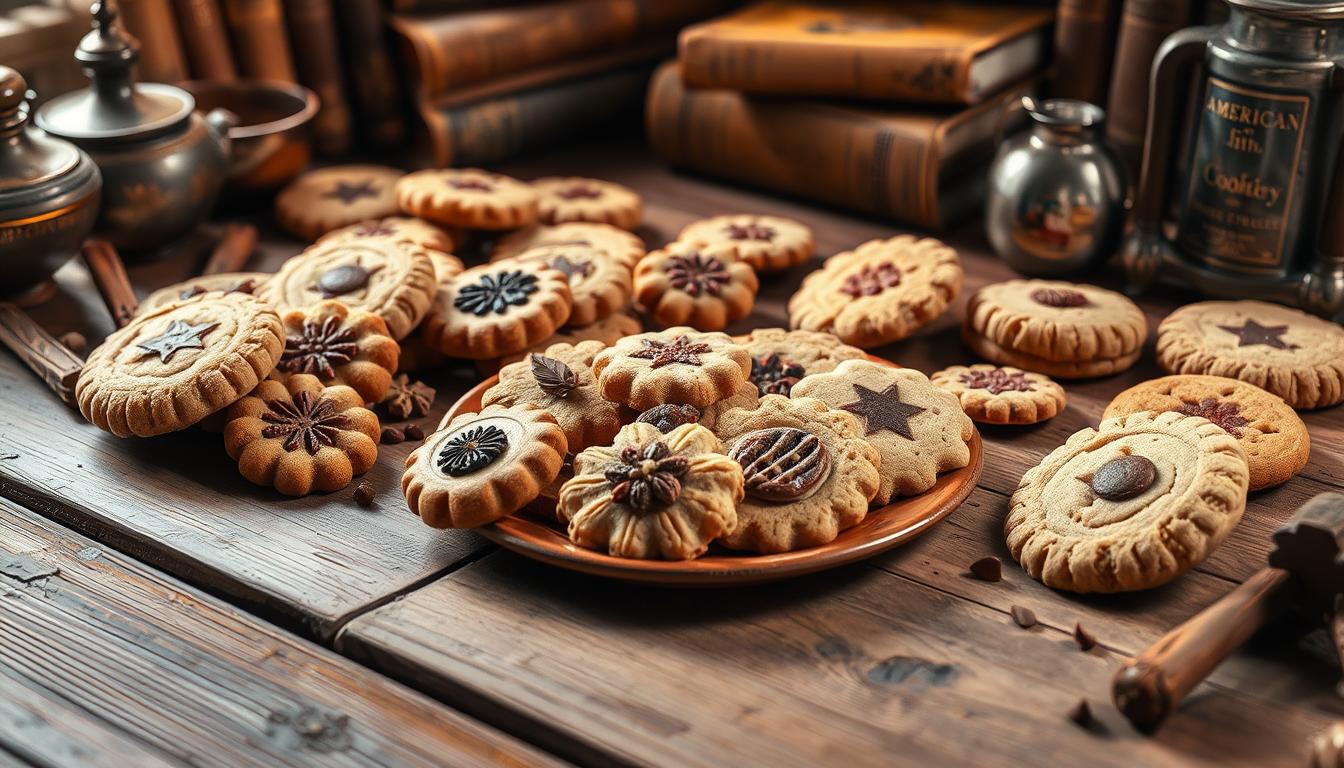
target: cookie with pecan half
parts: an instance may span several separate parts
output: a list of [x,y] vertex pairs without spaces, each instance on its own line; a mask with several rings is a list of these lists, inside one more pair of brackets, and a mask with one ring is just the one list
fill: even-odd
[[746,497],[737,506],[738,526],[719,540],[727,547],[763,553],[779,553],[834,541],[840,532],[862,521],[880,486],[880,453],[864,439],[859,421],[849,412],[836,410],[817,399],[766,395],[755,410],[733,409],[721,417],[715,432],[724,442],[728,455],[743,467]]
[[600,396],[592,370],[593,358],[607,346],[598,341],[585,341],[576,345],[556,344],[547,348],[544,353],[532,353],[523,360],[504,366],[495,385],[486,390],[482,397],[482,405],[515,406],[525,404],[535,405],[553,415],[565,433],[570,452],[577,452],[589,446],[609,444],[622,425],[622,407]]
[[686,327],[674,327],[658,333],[646,333],[623,338],[596,356],[593,365],[593,372],[603,397],[641,411],[666,403],[687,404],[703,408],[734,394],[747,382],[750,371],[750,357],[746,350],[724,333],[702,333]]
[[662,326],[687,325],[706,332],[720,330],[750,314],[760,284],[751,265],[739,260],[731,245],[697,246],[684,243],[674,243],[650,253],[639,262],[634,271],[634,293],[636,301]]
[[315,491],[337,491],[370,469],[376,461],[380,425],[375,414],[363,407],[364,400],[353,388],[341,385],[326,387],[313,375],[295,374],[283,382],[271,379],[261,382],[251,394],[230,407],[223,434],[227,453],[237,462],[242,475],[255,484],[272,487],[288,496],[303,496]]
[[378,403],[387,393],[394,373],[397,369],[400,347],[388,334],[386,324],[378,315],[366,311],[351,310],[339,301],[329,299],[302,310],[294,310],[284,314],[285,347],[275,371],[283,377],[299,374],[314,375],[326,385],[347,385],[356,390],[366,403]]
[[473,359],[489,359],[520,352],[552,336],[571,314],[572,300],[568,277],[562,272],[537,262],[501,261],[471,268],[441,285],[421,329],[421,338],[429,346],[450,357]]
[[678,236],[678,241],[704,247],[727,244],[734,248],[739,258],[750,265],[759,273],[778,272],[806,262],[813,255],[814,243],[811,229],[794,220],[776,216],[742,214],[717,216],[694,222],[682,229]]
[[612,446],[592,446],[574,457],[574,477],[561,487],[557,515],[566,524],[570,539],[576,544],[623,558],[686,560],[702,555],[714,539],[731,532],[737,523],[736,504],[743,496],[743,476],[740,464],[722,453],[722,443],[708,430],[696,424],[684,424],[665,435],[650,423],[636,422],[621,429]]

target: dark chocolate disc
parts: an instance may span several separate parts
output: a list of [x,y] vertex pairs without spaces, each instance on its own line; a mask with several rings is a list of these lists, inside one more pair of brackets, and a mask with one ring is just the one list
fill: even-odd
[[682,425],[698,423],[701,415],[700,411],[693,406],[684,404],[662,404],[646,410],[637,417],[636,421],[653,425],[661,432],[665,434]]
[[792,501],[807,496],[827,477],[830,467],[829,452],[819,438],[806,431],[789,427],[774,427],[749,432],[737,441],[728,454],[743,467],[746,493],[764,501],[780,502]]
[[466,429],[446,441],[438,454],[437,467],[446,474],[455,477],[472,473],[488,466],[500,457],[508,448],[507,434],[500,428],[489,424]]
[[362,288],[367,284],[371,273],[367,268],[352,264],[329,269],[321,273],[317,280],[317,287],[325,297],[330,297],[347,294]]
[[1157,479],[1157,470],[1152,461],[1145,457],[1137,455],[1127,455],[1108,461],[1096,470],[1091,480],[1091,488],[1098,497],[1113,501],[1120,501],[1136,497],[1149,489]]

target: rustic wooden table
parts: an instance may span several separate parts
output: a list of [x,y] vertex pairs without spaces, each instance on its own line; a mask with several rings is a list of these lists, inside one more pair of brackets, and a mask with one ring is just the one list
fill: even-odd
[[[1002,542],[1001,521],[1020,475],[1073,432],[1096,421],[1111,395],[1157,374],[1151,352],[1124,375],[1068,384],[1069,409],[1038,428],[983,428],[986,455],[981,484],[963,507],[919,540],[863,564],[752,589],[682,590],[633,586],[553,570],[491,547],[473,533],[432,531],[407,512],[396,485],[409,445],[385,446],[370,479],[379,492],[373,508],[357,507],[348,491],[292,501],[250,485],[236,473],[217,436],[195,430],[152,440],[118,440],[81,421],[8,354],[0,354],[0,496],[0,597],[0,765],[169,764],[535,764],[550,759],[602,765],[1042,765],[1303,765],[1310,736],[1344,715],[1334,687],[1341,673],[1325,633],[1292,626],[1266,632],[1222,666],[1155,736],[1134,732],[1109,703],[1109,679],[1119,664],[1263,565],[1271,532],[1307,497],[1344,486],[1344,409],[1304,413],[1314,442],[1311,466],[1284,487],[1252,495],[1244,521],[1206,563],[1167,587],[1135,595],[1081,598],[1044,589],[1013,564]],[[559,172],[605,177],[639,189],[647,203],[644,239],[659,246],[691,220],[714,213],[749,211],[790,215],[814,227],[821,257],[901,229],[670,173],[634,145],[571,150],[502,169],[525,178]],[[951,311],[920,334],[876,353],[926,372],[971,359],[956,333],[967,293],[1013,274],[989,255],[975,225],[949,236],[964,258],[968,285]],[[54,334],[76,329],[98,341],[111,326],[81,265],[71,264],[59,274],[60,295],[32,312]],[[766,280],[754,314],[737,329],[786,324],[785,303],[805,269]],[[201,261],[187,258],[130,268],[141,292],[192,275]],[[427,428],[476,377],[465,365],[432,376],[441,393]],[[302,245],[268,234],[250,267],[270,270]],[[967,565],[990,553],[1006,560],[1003,582],[969,579]],[[1186,297],[1173,290],[1143,300],[1152,325]],[[1012,605],[1033,609],[1041,623],[1022,630],[1008,616]],[[1065,715],[1084,698],[1097,720],[1084,729]],[[1101,642],[1085,653],[1071,639],[1078,621]]]

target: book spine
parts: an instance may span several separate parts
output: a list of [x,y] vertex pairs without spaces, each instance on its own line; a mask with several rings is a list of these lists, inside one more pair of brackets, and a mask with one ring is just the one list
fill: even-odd
[[402,80],[395,68],[388,43],[388,29],[378,0],[338,0],[335,7],[354,120],[362,137],[379,146],[390,147],[403,140],[406,134],[405,107]]
[[232,81],[237,79],[237,69],[229,46],[228,35],[217,0],[174,0],[174,8],[183,45],[194,78],[221,81]]
[[247,77],[292,82],[297,82],[292,56],[285,31],[284,12],[280,0],[222,0],[224,15],[231,33],[235,58],[240,73]]
[[932,134],[897,130],[891,125],[856,112],[817,104],[802,105],[770,100],[753,101],[732,90],[688,90],[674,61],[659,68],[650,85],[646,109],[647,133],[654,150],[670,164],[703,173],[853,210],[875,214],[924,228],[937,228],[945,224],[939,210],[936,160],[929,150]]
[[1191,0],[1125,0],[1119,30],[1108,98],[1109,111],[1106,129],[1106,139],[1122,158],[1131,179],[1138,179],[1147,123],[1150,69],[1157,50],[1165,38],[1190,23],[1193,11]]
[[646,66],[637,66],[549,85],[507,96],[459,106],[438,107],[431,103],[421,106],[421,111],[435,164],[440,167],[488,165],[572,139],[585,138],[625,125],[638,115],[651,69]]
[[1053,57],[1055,75],[1052,84],[1052,95],[1062,98],[1080,99],[1105,108],[1121,6],[1120,0],[1058,0]]
[[340,44],[331,0],[285,0],[285,17],[288,24],[297,72],[300,82],[318,95],[321,105],[312,125],[316,149],[322,154],[335,155],[349,151],[352,141],[351,119],[342,74]]
[[173,83],[188,79],[188,69],[169,0],[123,0],[119,5],[121,19],[127,30],[140,41],[138,73],[141,80],[150,82]]

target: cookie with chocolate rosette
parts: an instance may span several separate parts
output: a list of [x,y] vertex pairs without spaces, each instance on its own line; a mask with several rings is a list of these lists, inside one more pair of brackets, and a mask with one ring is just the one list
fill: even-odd
[[388,335],[386,325],[380,317],[370,312],[352,311],[338,300],[322,301],[304,310],[294,310],[284,314],[285,347],[275,371],[282,379],[297,374],[314,375],[326,385],[348,385],[357,391],[366,403],[377,403],[386,395],[397,367],[400,351],[399,345]]
[[662,326],[687,325],[705,331],[720,330],[750,314],[760,284],[751,266],[737,258],[734,248],[725,245],[697,246],[684,243],[674,243],[650,253],[639,262],[634,271],[634,299]]
[[551,337],[570,315],[572,300],[568,276],[537,262],[502,261],[470,268],[441,286],[421,330],[421,338],[431,347],[450,357],[473,359],[490,359],[520,352]]

